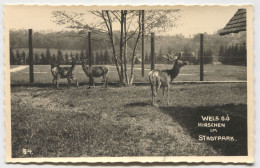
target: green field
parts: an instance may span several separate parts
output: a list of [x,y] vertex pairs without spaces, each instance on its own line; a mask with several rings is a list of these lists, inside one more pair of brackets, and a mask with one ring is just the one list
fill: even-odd
[[[158,108],[151,106],[151,92],[150,87],[146,86],[120,87],[114,87],[102,88],[99,86],[94,89],[87,89],[83,86],[78,88],[72,87],[68,89],[64,87],[59,90],[51,87],[11,87],[11,95],[12,153],[12,157],[72,157],[95,156],[199,156],[222,155],[247,155],[247,98],[246,83],[217,83],[215,84],[176,84],[171,87],[170,96],[170,106],[165,105],[165,100],[162,100]],[[198,128],[198,122],[201,122],[201,116],[225,116],[228,114],[231,121],[226,122],[226,128],[218,128],[218,133],[209,133],[209,128]],[[236,140],[232,142],[226,141],[219,142],[213,141],[198,141],[198,135],[210,135],[233,136]],[[23,155],[23,149],[30,149],[32,154]]]
[[[241,81],[247,79],[246,74],[246,66],[219,65],[211,65],[209,64],[204,66],[204,81]],[[200,77],[199,76],[199,65],[187,65],[182,68],[180,73],[174,81],[199,81]],[[53,78],[50,69],[50,65],[35,65],[34,67],[35,79],[35,83],[51,83]],[[14,72],[11,73],[11,83],[14,84],[25,83],[29,83],[29,67],[20,71]],[[136,65],[134,82],[148,82],[148,74],[150,70],[150,65],[145,65],[145,77],[141,77],[141,70],[140,65]],[[80,83],[85,83],[89,81],[82,69],[80,64],[76,66],[75,76]],[[106,66],[109,68],[108,79],[109,82],[117,82],[119,81],[117,72],[115,66]],[[164,69],[168,69],[172,67],[172,65],[162,64],[155,64],[155,68],[163,70]],[[67,83],[67,79],[61,79],[60,82],[63,83]],[[94,82],[101,82],[102,80],[101,78],[97,78]],[[11,66],[11,69],[16,67],[18,66]],[[130,69],[127,70],[130,72]]]

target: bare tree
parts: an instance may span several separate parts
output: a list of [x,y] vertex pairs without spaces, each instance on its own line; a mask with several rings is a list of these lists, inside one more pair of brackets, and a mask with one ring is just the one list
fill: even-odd
[[[126,83],[131,85],[133,83],[134,75],[134,65],[136,56],[135,54],[138,47],[138,43],[142,34],[141,29],[141,12],[137,10],[97,10],[93,11],[88,11],[84,13],[71,12],[65,11],[53,11],[54,22],[58,24],[64,24],[68,25],[68,28],[91,31],[95,33],[100,34],[107,35],[110,41],[112,49],[114,59],[120,82],[122,85],[124,82],[124,78]],[[150,34],[150,32],[164,32],[168,29],[176,26],[176,22],[179,17],[178,12],[179,14],[179,9],[174,9],[170,10],[147,10],[145,16],[145,21],[144,28],[146,36]],[[132,49],[131,60],[131,66],[130,79],[128,79],[127,68],[127,53],[128,48],[127,43],[130,39],[134,39],[134,45]],[[116,49],[116,45],[114,39],[114,26],[119,23],[120,25],[120,38],[119,53],[119,57]],[[95,17],[92,22],[88,22],[86,18]]]

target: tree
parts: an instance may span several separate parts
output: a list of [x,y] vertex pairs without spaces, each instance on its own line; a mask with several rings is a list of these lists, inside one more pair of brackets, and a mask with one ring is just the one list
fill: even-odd
[[[159,53],[157,59],[157,63],[162,63],[163,62],[162,58],[163,58],[162,48],[160,48]],[[167,63],[170,64],[170,63],[169,59]]]
[[51,61],[51,54],[49,48],[46,49],[46,55],[45,53],[46,58],[45,56],[46,61],[45,59],[45,64],[49,65]]
[[[74,58],[73,53],[71,52],[70,57],[71,59]],[[76,59],[76,58],[75,58]],[[77,60],[76,60],[77,61]]]
[[239,52],[239,65],[245,65],[246,67],[247,63],[247,53],[246,44],[244,41],[243,44],[240,45]]
[[233,49],[233,57],[232,61],[233,63],[231,64],[239,65],[240,64],[239,61],[240,63],[239,56],[239,49],[238,44],[236,44]]
[[45,65],[46,63],[46,59],[44,53],[42,51],[41,56],[41,62],[40,60],[41,64]]
[[36,53],[34,57],[34,64],[36,65],[40,64],[40,56]]
[[68,65],[69,63],[69,56],[67,52],[66,51],[65,58],[65,64]]
[[222,64],[223,62],[225,50],[223,45],[221,45],[218,51],[218,62],[219,60]]
[[80,61],[79,56],[77,51],[75,57],[76,61]]
[[56,63],[57,62],[57,58],[55,54],[53,54],[51,60],[52,63]]
[[147,52],[146,51],[145,58],[145,64],[150,64],[150,60]]
[[183,62],[184,61],[188,61],[191,62],[190,59],[189,51],[190,51],[189,47],[186,45],[185,44],[184,48],[183,52],[184,50],[182,57]]
[[61,64],[59,65],[64,64],[65,60],[64,62],[62,51],[61,53],[61,50],[58,50],[57,55],[57,60],[58,64]]
[[[142,33],[141,28],[141,11],[133,10],[99,10],[97,11],[88,11],[94,16],[98,19],[94,19],[94,23],[88,23],[87,24],[88,20],[84,20],[84,13],[71,12],[59,11],[54,11],[52,15],[56,18],[55,22],[58,24],[69,24],[69,28],[81,29],[90,31],[97,34],[106,34],[111,44],[114,61],[118,74],[120,83],[124,84],[124,78],[128,84],[129,82],[127,75],[126,59],[127,51],[127,42],[131,39],[135,39],[134,45],[132,49],[131,64],[131,78],[133,78],[133,73],[135,56],[135,52],[137,48],[140,37]],[[157,32],[164,31],[168,28],[176,27],[175,23],[179,15],[174,15],[180,11],[174,9],[172,10],[152,10],[146,11],[144,28],[149,35],[151,31]],[[120,36],[119,53],[119,57],[116,49],[115,33],[113,29],[115,24],[120,23]]]
[[80,58],[81,61],[85,60],[85,57],[83,49],[82,51],[81,49]]
[[105,63],[106,65],[111,63],[109,57],[109,55],[107,50],[106,48],[104,55]]
[[15,65],[15,57],[13,51],[12,47],[11,49],[10,47],[10,65]]
[[102,49],[100,52],[100,64],[103,65],[104,65],[104,55]]
[[98,52],[96,52],[96,58],[95,56],[96,60],[95,62],[97,66],[98,65],[100,64],[100,57]]
[[16,62],[15,60],[16,64],[16,65],[20,65],[21,63],[21,58],[19,50],[16,50]]
[[213,62],[213,58],[212,51],[211,49],[208,49],[204,51],[204,63],[207,64],[208,64]]
[[220,60],[223,64],[234,65],[246,65],[247,55],[246,47],[246,43],[244,42],[241,44],[236,43],[235,45],[227,46],[220,46],[219,52]]

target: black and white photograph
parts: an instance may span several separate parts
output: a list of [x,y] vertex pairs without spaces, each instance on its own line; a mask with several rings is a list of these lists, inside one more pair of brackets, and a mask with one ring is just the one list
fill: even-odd
[[254,144],[253,122],[254,117],[253,78],[253,9],[252,5],[205,6],[81,6],[5,5],[5,67],[6,161],[11,162],[184,162],[225,162],[248,163],[254,162],[253,152]]

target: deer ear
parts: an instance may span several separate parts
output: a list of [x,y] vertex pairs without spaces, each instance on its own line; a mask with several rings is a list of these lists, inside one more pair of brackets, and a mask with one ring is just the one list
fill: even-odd
[[176,60],[176,61],[180,59],[182,55],[182,53],[180,51],[179,54]]
[[174,59],[172,55],[171,54],[170,57],[173,61]]
[[174,62],[174,61],[175,60],[170,57],[163,56],[164,59]]
[[169,59],[165,56],[163,56],[163,58],[168,60]]

